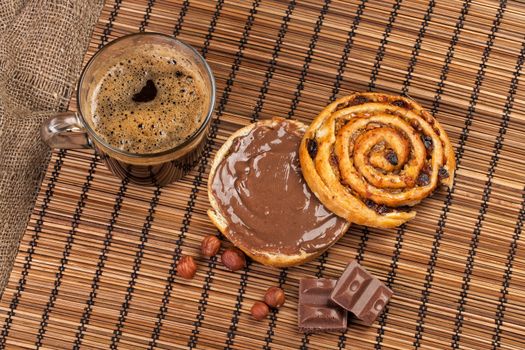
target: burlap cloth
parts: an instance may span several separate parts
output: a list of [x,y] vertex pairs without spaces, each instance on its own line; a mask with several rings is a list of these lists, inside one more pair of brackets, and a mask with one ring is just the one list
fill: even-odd
[[0,296],[5,286],[16,254],[19,241],[25,229],[37,190],[47,163],[49,150],[39,139],[39,127],[42,121],[55,111],[66,110],[82,65],[83,56],[103,4],[103,0],[0,0]]

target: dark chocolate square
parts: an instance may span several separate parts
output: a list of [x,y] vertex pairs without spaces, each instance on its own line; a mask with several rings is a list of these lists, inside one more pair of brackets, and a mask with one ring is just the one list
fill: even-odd
[[354,259],[347,267],[339,279],[330,296],[331,301],[354,314],[360,320],[369,326],[375,321],[386,305],[393,294],[394,293],[378,279],[372,275],[361,266]]
[[298,322],[299,330],[306,333],[337,331],[345,331],[347,327],[347,311],[332,303],[329,297],[337,281],[333,279],[300,279],[298,313]]

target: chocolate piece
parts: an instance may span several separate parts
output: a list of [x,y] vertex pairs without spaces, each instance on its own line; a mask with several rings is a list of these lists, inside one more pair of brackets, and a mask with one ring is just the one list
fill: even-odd
[[258,251],[280,254],[298,254],[302,252],[310,253],[326,246],[327,242],[333,242],[347,226],[346,221],[328,210],[311,191],[302,176],[298,153],[299,145],[305,131],[289,121],[283,121],[274,126],[257,126],[245,135],[237,137],[231,146],[229,155],[223,159],[216,169],[211,189],[223,214],[228,221],[228,229],[236,234],[234,244]]
[[337,331],[345,331],[347,327],[347,311],[330,302],[330,294],[336,284],[337,280],[331,279],[301,279],[299,289],[298,318],[298,322],[299,330],[306,333]]
[[388,302],[393,293],[390,289],[386,287],[383,283],[367,271],[354,260],[348,265],[338,281],[330,296],[331,301],[351,312],[360,320],[367,325],[371,325],[376,319]]

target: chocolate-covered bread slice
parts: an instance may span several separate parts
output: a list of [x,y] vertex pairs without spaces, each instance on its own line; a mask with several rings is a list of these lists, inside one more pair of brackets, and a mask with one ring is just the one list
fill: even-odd
[[275,118],[251,124],[233,133],[219,150],[216,155],[211,168],[208,185],[208,193],[211,206],[208,215],[221,232],[234,244],[255,260],[267,265],[282,267],[296,265],[312,259],[319,255],[339,239],[349,227],[348,223],[328,210],[310,190],[303,178],[300,166],[298,152],[300,142],[306,129],[305,125],[296,121]]

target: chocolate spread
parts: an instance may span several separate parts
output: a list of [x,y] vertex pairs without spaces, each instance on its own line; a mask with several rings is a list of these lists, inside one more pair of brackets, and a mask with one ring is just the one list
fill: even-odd
[[300,251],[313,252],[324,247],[335,240],[346,226],[346,222],[329,211],[309,189],[302,176],[298,154],[299,145],[304,132],[295,124],[284,121],[274,126],[259,126],[254,128],[246,135],[235,139],[227,155],[217,167],[212,186],[212,193],[216,199],[222,213],[228,222],[229,229],[234,237],[245,246],[271,253],[296,254]]

